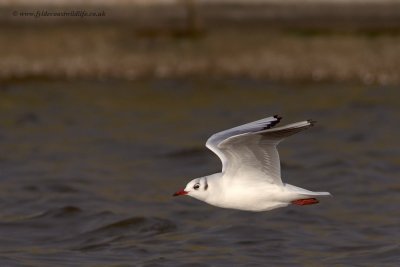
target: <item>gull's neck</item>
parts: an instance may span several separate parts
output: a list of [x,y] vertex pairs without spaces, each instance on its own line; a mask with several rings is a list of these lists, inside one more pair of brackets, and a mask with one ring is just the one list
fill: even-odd
[[207,194],[205,199],[203,201],[210,203],[214,202],[216,198],[220,198],[223,193],[222,179],[223,173],[216,173],[204,177],[207,181],[208,186],[207,190]]

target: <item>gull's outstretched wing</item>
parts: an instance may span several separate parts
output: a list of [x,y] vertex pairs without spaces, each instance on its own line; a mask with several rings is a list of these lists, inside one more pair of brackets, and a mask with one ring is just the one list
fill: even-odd
[[216,133],[209,138],[206,143],[206,147],[213,151],[222,161],[222,172],[225,172],[227,164],[227,159],[224,151],[219,148],[219,144],[225,140],[231,137],[252,132],[257,132],[268,129],[272,127],[278,123],[282,118],[276,115],[256,121],[239,126],[223,131]]
[[278,116],[273,116],[267,118],[243,125],[224,131],[215,134],[208,139],[206,146],[220,157],[223,165],[222,170],[224,177],[250,177],[250,179],[260,179],[274,184],[282,185],[280,170],[280,161],[278,152],[276,146],[285,138],[308,128],[313,125],[313,121],[304,121],[287,125],[281,127],[273,128],[282,118]]

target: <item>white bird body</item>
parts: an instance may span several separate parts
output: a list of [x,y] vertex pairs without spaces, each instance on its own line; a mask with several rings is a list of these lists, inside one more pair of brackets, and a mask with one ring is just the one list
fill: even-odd
[[283,183],[281,179],[279,154],[276,147],[284,138],[308,128],[314,123],[306,121],[295,123],[283,127],[271,128],[282,119],[277,116],[273,116],[214,134],[207,141],[206,146],[219,156],[223,164],[222,172],[194,179],[188,183],[184,190],[178,191],[173,195],[188,195],[212,205],[219,207],[251,211],[264,211],[286,206],[290,204],[305,205],[319,203],[314,197],[331,195],[327,192],[314,192],[288,184]]

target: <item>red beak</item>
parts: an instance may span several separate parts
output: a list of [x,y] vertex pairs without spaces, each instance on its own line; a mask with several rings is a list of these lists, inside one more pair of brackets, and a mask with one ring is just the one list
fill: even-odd
[[188,194],[188,192],[183,190],[183,189],[179,191],[178,191],[173,194],[173,196],[177,196],[184,195]]

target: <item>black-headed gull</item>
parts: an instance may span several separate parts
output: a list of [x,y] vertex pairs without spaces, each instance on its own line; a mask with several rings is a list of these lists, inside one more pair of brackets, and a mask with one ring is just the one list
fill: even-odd
[[273,128],[282,118],[278,116],[273,116],[232,128],[212,135],[207,141],[206,146],[216,154],[222,160],[222,172],[194,179],[188,183],[184,189],[177,192],[172,196],[187,195],[218,207],[252,211],[264,211],[286,206],[290,204],[307,205],[319,203],[315,196],[329,196],[330,192],[314,192],[282,182],[281,177],[279,155],[276,146],[285,138],[311,127],[314,122],[310,120],[293,123],[285,126]]

